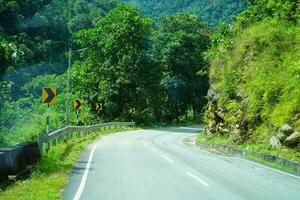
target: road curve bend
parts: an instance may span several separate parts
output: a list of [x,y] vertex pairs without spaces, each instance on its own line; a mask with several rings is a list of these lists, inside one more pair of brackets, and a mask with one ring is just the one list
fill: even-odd
[[64,199],[69,200],[228,200],[295,200],[300,199],[300,178],[279,172],[238,158],[214,154],[186,145],[182,142],[184,138],[198,135],[200,127],[181,127],[179,128],[166,128],[123,132],[107,136],[89,146],[81,155],[69,178],[69,183],[64,191]]

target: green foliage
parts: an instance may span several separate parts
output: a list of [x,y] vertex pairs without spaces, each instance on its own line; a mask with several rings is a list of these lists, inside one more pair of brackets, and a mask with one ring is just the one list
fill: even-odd
[[[203,59],[204,53],[209,47],[208,29],[206,24],[197,16],[186,14],[169,15],[162,18],[155,25],[150,17],[143,17],[139,9],[125,4],[119,4],[115,1],[52,0],[48,2],[44,1],[26,1],[25,11],[21,9],[21,2],[13,1],[16,7],[12,10],[0,12],[0,19],[3,13],[13,12],[19,16],[10,19],[11,29],[0,23],[1,29],[0,45],[1,67],[1,85],[1,91],[3,102],[1,102],[1,115],[0,146],[15,144],[21,141],[34,140],[41,134],[45,134],[46,105],[42,105],[40,101],[41,87],[54,86],[58,88],[58,103],[50,107],[50,130],[65,126],[66,122],[65,112],[66,108],[67,78],[66,74],[67,58],[66,50],[71,44],[73,50],[71,67],[70,124],[75,124],[75,113],[72,107],[72,102],[75,98],[84,100],[84,106],[80,113],[80,124],[90,124],[103,121],[124,120],[128,121],[133,119],[128,109],[135,108],[134,120],[139,123],[169,123],[175,121],[187,121],[193,118],[198,120],[206,102],[205,96],[208,88],[208,63]],[[99,101],[103,103],[103,109],[99,114],[95,109],[95,103]],[[79,52],[75,49],[85,49]]]
[[120,115],[130,120],[128,110],[132,107],[136,108],[136,118],[137,122],[171,121],[175,119],[179,119],[180,115],[186,115],[191,106],[195,112],[200,112],[205,102],[204,96],[207,89],[207,77],[204,73],[201,77],[195,74],[200,70],[207,71],[207,63],[202,59],[203,52],[207,49],[209,44],[207,35],[199,34],[206,25],[195,16],[184,14],[172,15],[161,19],[159,26],[152,31],[151,19],[142,17],[137,9],[125,5],[121,5],[112,11],[104,18],[98,22],[95,28],[81,31],[77,35],[77,44],[92,47],[81,54],[82,60],[78,62],[74,71],[75,85],[91,102],[104,101],[106,110],[105,116],[112,119]]
[[[83,28],[90,28],[96,20],[102,17],[111,9],[116,6],[117,1],[112,0],[108,1],[100,0],[94,1],[70,0],[66,1],[62,0],[35,0],[31,1],[27,0],[22,1],[14,0],[4,1],[0,0],[0,93],[1,97],[0,106],[0,146],[17,143],[21,141],[34,139],[40,134],[45,132],[46,107],[39,100],[42,87],[49,86],[56,86],[58,89],[59,99],[58,103],[51,111],[50,125],[51,130],[65,125],[65,114],[64,114],[66,99],[66,77],[64,74],[67,64],[67,60],[65,52],[71,44],[72,36],[73,32]],[[89,123],[93,123],[97,117],[91,115],[87,101],[86,105],[82,111],[81,118],[83,124]],[[75,92],[71,95],[70,99],[81,98],[79,94]],[[71,112],[71,123],[74,123],[75,112]],[[72,104],[69,109],[72,110]]]
[[299,2],[296,0],[249,0],[250,3],[249,8],[235,18],[236,23],[235,25],[239,27],[244,28],[252,24],[262,20],[286,20],[286,21],[295,23],[295,22],[299,21],[300,17]]
[[202,30],[207,26],[196,16],[185,14],[177,14],[168,16],[162,18],[158,30],[153,35],[152,39],[154,44],[152,50],[153,54],[157,56],[156,60],[160,63],[162,73],[160,85],[165,98],[161,99],[163,107],[162,110],[166,113],[161,115],[168,121],[175,118],[178,119],[179,115],[187,115],[188,108],[192,108],[194,114],[201,112],[206,100],[203,98],[206,94],[208,85],[206,73],[208,65],[203,59],[203,55],[209,45],[209,39],[205,34],[201,34]]
[[211,24],[216,25],[218,22],[223,21],[230,22],[232,17],[246,8],[247,4],[245,0],[234,0],[220,1],[200,0],[202,1],[194,0],[184,0],[186,1],[180,0],[123,0],[126,2],[139,6],[142,10],[143,14],[152,16],[157,17],[168,15],[176,13],[183,13],[181,12],[190,13],[196,15],[201,16],[203,20],[207,21]]
[[[294,1],[278,1],[267,0],[263,1],[251,1],[250,7],[235,18],[235,23],[231,26],[220,25],[218,30],[211,35],[212,45],[206,56],[211,62],[210,77],[212,81],[212,87],[218,91],[218,104],[225,109],[228,116],[232,115],[236,117],[226,117],[231,123],[240,123],[247,124],[246,130],[249,130],[248,134],[253,136],[252,142],[268,141],[271,133],[278,130],[285,123],[291,124],[295,128],[299,127],[300,105],[299,74],[300,59],[299,61],[300,32],[298,19],[299,15],[299,5]],[[232,113],[232,109],[227,107],[234,101],[238,103],[234,110],[240,112],[241,114]]]
[[82,151],[87,145],[106,134],[123,131],[136,129],[136,127],[127,127],[110,127],[105,130],[101,130],[96,133],[80,138],[74,137],[66,143],[66,141],[58,145],[51,148],[47,155],[37,165],[33,170],[31,177],[25,180],[20,180],[12,184],[4,191],[0,191],[0,196],[1,200],[39,200],[43,199],[48,200],[52,200],[63,199],[63,195],[62,190],[66,185],[68,181],[68,177],[78,158],[78,157]]
[[[83,95],[87,97],[92,102],[101,101],[105,102],[105,107],[108,112],[108,117],[113,118],[124,115],[129,117],[128,109],[134,107],[138,106],[139,97],[143,91],[140,91],[148,78],[144,78],[146,74],[142,74],[144,61],[143,53],[146,47],[145,42],[146,37],[150,30],[151,22],[149,18],[144,18],[140,16],[139,10],[125,5],[121,5],[112,11],[104,18],[97,23],[97,27],[79,32],[77,36],[77,44],[84,46],[93,46],[81,55],[86,58],[76,63],[73,73],[75,88],[81,91]],[[87,78],[87,73],[90,76]]]

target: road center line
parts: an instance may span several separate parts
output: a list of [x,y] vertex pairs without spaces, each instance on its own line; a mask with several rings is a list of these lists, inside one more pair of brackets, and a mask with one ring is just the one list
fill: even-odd
[[89,171],[93,158],[93,157],[95,150],[100,143],[104,141],[104,139],[101,140],[94,145],[90,153],[90,155],[83,175],[78,189],[76,194],[73,199],[74,200],[79,200],[84,189],[87,179]]
[[197,181],[201,183],[205,186],[207,187],[210,186],[210,185],[195,175],[188,171],[185,173]]
[[160,155],[169,162],[172,163],[174,163],[174,161],[170,159],[170,158],[165,155]]

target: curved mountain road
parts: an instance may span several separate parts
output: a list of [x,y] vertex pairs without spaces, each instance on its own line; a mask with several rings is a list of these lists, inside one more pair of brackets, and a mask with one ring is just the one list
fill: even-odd
[[284,200],[300,199],[300,177],[285,174],[241,159],[210,153],[195,147],[185,145],[181,142],[185,137],[196,136],[201,127],[183,127],[181,128],[165,128],[159,129],[130,131],[109,135],[90,145],[81,155],[69,179],[69,183],[64,192],[65,199],[70,200],[189,200]]

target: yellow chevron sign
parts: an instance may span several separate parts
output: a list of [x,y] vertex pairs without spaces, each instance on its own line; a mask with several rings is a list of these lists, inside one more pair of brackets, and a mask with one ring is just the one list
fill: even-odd
[[129,111],[130,114],[135,114],[135,108],[130,108]]
[[98,111],[102,111],[103,109],[103,104],[102,103],[98,103],[97,101],[96,106],[96,110]]
[[83,101],[79,100],[74,100],[74,104],[73,105],[75,110],[77,110],[83,107]]
[[42,98],[42,103],[49,104],[55,104],[57,101],[57,88],[55,87],[45,87],[43,88],[42,89],[42,93],[41,100]]

